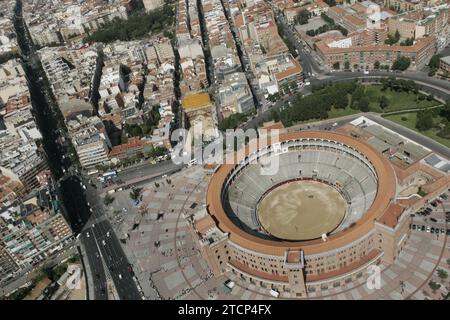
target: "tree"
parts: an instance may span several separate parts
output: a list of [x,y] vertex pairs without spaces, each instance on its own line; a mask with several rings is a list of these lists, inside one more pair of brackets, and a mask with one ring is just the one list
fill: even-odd
[[345,109],[348,105],[348,98],[347,94],[342,93],[336,95],[334,101],[334,107],[336,108]]
[[350,68],[350,62],[347,60],[346,59],[344,66],[345,70],[349,70]]
[[441,285],[433,281],[431,281],[428,283],[430,288],[432,289],[433,293],[435,293],[441,286]]
[[379,61],[375,61],[374,65],[374,69],[378,70],[379,68],[380,70],[380,62]]
[[439,269],[437,270],[438,276],[441,280],[446,280],[448,278],[448,274],[445,270],[441,269]]
[[297,15],[295,19],[296,22],[301,25],[307,24],[309,19],[310,15],[308,11],[303,9]]
[[109,206],[113,201],[114,203],[115,198],[108,194],[106,194],[103,200],[105,206]]
[[143,188],[136,188],[132,189],[132,190],[129,195],[132,200],[137,201],[140,197],[142,189]]
[[335,70],[339,70],[340,68],[340,62],[335,62],[333,65],[333,69]]
[[416,128],[420,131],[425,131],[430,129],[433,128],[434,124],[432,113],[424,111],[421,111],[417,113],[417,115]]
[[228,129],[234,129],[240,124],[246,121],[247,120],[247,116],[245,114],[241,113],[235,113],[224,119],[219,123],[219,128],[221,131],[225,131]]
[[393,36],[389,34],[388,35],[386,41],[385,39],[385,44],[392,45],[396,44],[400,39],[400,35],[398,31],[398,29]]
[[410,37],[412,38],[407,38],[399,44],[401,45],[399,46],[412,46],[414,43],[414,37]]
[[450,99],[449,99],[441,110],[440,113],[440,115],[450,121]]
[[432,56],[428,65],[430,68],[431,69],[438,69],[440,65],[440,58],[443,57],[439,54],[436,54]]
[[364,91],[364,87],[362,85],[358,85],[356,89],[353,93],[352,96],[352,100],[351,107],[354,109],[359,109],[358,103],[363,97],[365,93]]
[[392,70],[398,70],[403,71],[409,68],[411,62],[410,58],[404,56],[400,56],[397,60],[395,60],[392,66]]
[[380,98],[380,102],[379,104],[380,108],[384,109],[388,106],[389,102],[387,98],[385,97],[387,96],[382,95]]
[[365,96],[359,100],[357,105],[359,110],[363,111],[364,112],[368,112],[369,110],[369,99]]
[[104,25],[99,29],[82,40],[85,42],[98,42],[109,43],[117,40],[128,41],[141,38],[151,34],[158,33],[164,30],[167,30],[167,27],[173,25],[175,20],[175,11],[173,6],[166,2],[163,7],[144,13],[131,14],[127,20],[121,19],[114,19]]
[[271,112],[271,117],[273,121],[278,122],[280,121],[280,117],[278,112],[276,110],[272,109]]
[[141,136],[143,135],[143,131],[141,127],[137,125],[132,129],[132,136]]

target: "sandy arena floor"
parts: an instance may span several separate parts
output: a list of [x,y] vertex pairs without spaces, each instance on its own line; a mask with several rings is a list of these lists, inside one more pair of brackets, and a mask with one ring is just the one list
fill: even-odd
[[324,233],[330,232],[338,226],[344,217],[347,205],[340,193],[332,187],[320,182],[312,181],[295,181],[281,186],[273,190],[263,198],[258,207],[258,213],[260,222],[266,231],[278,238],[288,240],[306,240],[318,238]]

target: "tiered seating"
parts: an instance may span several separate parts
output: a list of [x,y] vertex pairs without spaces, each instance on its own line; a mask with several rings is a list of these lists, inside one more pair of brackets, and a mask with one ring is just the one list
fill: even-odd
[[267,237],[259,227],[256,210],[258,203],[263,195],[269,190],[282,182],[300,178],[316,178],[336,186],[349,204],[346,215],[341,224],[334,232],[341,231],[360,219],[365,212],[369,209],[377,193],[377,179],[367,165],[358,159],[344,152],[329,151],[312,147],[298,149],[278,155],[279,169],[275,175],[261,175],[261,165],[257,163],[248,164],[238,175],[228,188],[228,203],[225,207],[229,209],[230,218],[246,230],[263,237]]

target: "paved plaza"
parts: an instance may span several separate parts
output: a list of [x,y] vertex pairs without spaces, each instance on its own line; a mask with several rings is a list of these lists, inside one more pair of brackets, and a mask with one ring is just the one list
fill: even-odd
[[[268,289],[263,289],[242,281],[231,274],[218,278],[213,277],[209,267],[196,248],[183,215],[193,213],[205,205],[205,196],[210,176],[207,171],[197,165],[183,170],[164,179],[148,183],[143,189],[141,202],[136,205],[129,195],[130,189],[115,193],[114,209],[109,209],[117,217],[116,231],[121,239],[128,233],[128,238],[123,246],[132,264],[145,296],[150,299],[273,299]],[[442,235],[438,238],[433,234],[413,230],[405,248],[392,266],[381,265],[381,289],[368,289],[366,282],[369,272],[354,282],[343,284],[339,287],[309,294],[309,299],[439,299],[449,285],[448,279],[442,281],[437,275],[437,270],[441,269],[450,273],[450,268],[446,261],[450,258],[447,236]],[[233,279],[237,284],[230,293],[226,290],[223,284],[227,278]],[[434,293],[428,284],[431,279],[442,287]],[[288,298],[282,294],[279,298]]]

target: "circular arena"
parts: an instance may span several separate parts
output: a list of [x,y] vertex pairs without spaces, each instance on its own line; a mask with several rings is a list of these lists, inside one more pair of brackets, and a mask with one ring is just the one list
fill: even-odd
[[[243,278],[257,279],[261,285],[280,286],[284,283],[290,283],[289,287],[283,285],[282,290],[293,290],[290,272],[301,269],[302,279],[312,282],[335,276],[332,271],[354,264],[358,260],[366,264],[381,256],[374,240],[375,221],[383,215],[395,197],[396,180],[391,166],[384,156],[367,144],[339,133],[312,131],[282,134],[276,142],[267,143],[253,151],[247,146],[245,151],[239,152],[234,163],[220,166],[212,176],[207,193],[207,212],[213,217],[217,227],[226,234],[233,251],[227,250],[228,266]],[[325,267],[321,259],[332,261],[333,266]],[[337,254],[347,255],[342,257]]]

